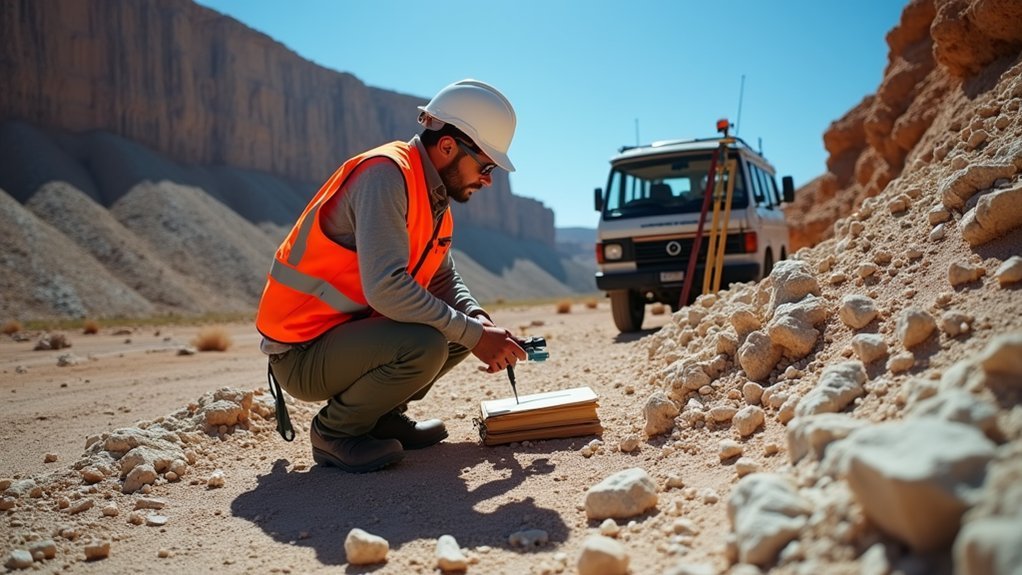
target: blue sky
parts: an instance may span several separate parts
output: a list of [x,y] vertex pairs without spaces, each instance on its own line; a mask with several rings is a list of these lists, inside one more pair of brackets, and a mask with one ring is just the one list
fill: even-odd
[[[609,158],[622,146],[655,140],[712,136],[717,118],[728,117],[748,144],[761,147],[780,175],[793,175],[797,187],[825,172],[826,152],[821,138],[826,128],[878,87],[887,63],[886,33],[898,23],[906,0],[769,0],[692,1],[518,0],[513,2],[378,0],[199,0],[204,4],[276,39],[300,55],[327,68],[350,73],[368,85],[428,98],[450,82],[470,76],[494,84],[514,103],[519,125],[509,153],[518,170],[510,176],[513,193],[539,200],[554,211],[557,227],[595,227],[599,216],[592,208],[592,189],[605,186]],[[744,90],[739,123],[738,109],[743,74]]]

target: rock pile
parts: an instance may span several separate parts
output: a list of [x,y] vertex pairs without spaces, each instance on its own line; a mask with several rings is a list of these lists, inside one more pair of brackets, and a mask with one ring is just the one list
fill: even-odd
[[[274,405],[270,397],[232,388],[222,388],[202,396],[195,402],[169,415],[87,438],[85,454],[68,468],[18,480],[0,479],[0,510],[17,517],[10,525],[21,528],[11,533],[13,547],[6,561],[7,568],[20,569],[53,559],[59,552],[68,558],[83,554],[88,561],[104,559],[112,553],[112,544],[107,532],[110,526],[95,522],[91,510],[100,505],[98,512],[101,517],[117,517],[123,507],[131,510],[127,519],[131,525],[163,526],[170,520],[167,515],[154,513],[168,505],[165,500],[147,496],[153,485],[182,481],[199,467],[208,465],[207,457],[218,443],[231,438],[263,434],[274,429]],[[63,514],[58,531],[60,545],[36,532],[39,526],[54,523],[53,513]],[[190,485],[212,487],[223,486],[223,471],[216,470],[207,479],[193,478]]]

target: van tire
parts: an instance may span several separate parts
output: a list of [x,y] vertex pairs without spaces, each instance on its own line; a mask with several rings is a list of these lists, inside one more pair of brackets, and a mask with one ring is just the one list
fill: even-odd
[[645,301],[638,293],[630,290],[615,290],[609,292],[613,319],[618,330],[623,333],[639,331],[643,322],[645,310]]
[[771,272],[774,265],[774,261],[772,251],[768,248],[765,255],[763,270],[762,278],[765,278],[770,275]]

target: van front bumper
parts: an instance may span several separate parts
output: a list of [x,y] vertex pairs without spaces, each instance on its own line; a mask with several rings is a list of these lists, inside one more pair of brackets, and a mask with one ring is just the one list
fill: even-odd
[[[595,277],[597,286],[601,291],[624,290],[634,290],[638,291],[672,289],[680,289],[683,284],[684,270],[670,269],[645,269],[632,271],[596,272]],[[726,288],[729,284],[755,281],[759,279],[761,271],[760,264],[753,262],[725,264],[722,271],[721,287]],[[698,263],[694,272],[695,280],[694,286],[702,287],[704,266]]]

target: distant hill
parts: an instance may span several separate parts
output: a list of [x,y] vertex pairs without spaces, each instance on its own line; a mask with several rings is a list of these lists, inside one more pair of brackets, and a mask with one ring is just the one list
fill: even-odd
[[[133,315],[164,312],[189,313],[250,308],[256,304],[273,250],[320,184],[350,155],[394,139],[407,140],[418,130],[415,107],[428,99],[369,87],[352,75],[332,71],[305,60],[276,41],[210,9],[188,2],[160,0],[121,2],[78,0],[71,16],[63,0],[6,3],[0,14],[0,74],[6,81],[0,93],[0,189],[6,193],[5,215],[16,245],[32,247],[0,260],[0,274],[7,276],[0,311],[15,317]],[[553,212],[538,201],[513,195],[507,174],[497,171],[492,186],[469,203],[455,206],[456,247],[468,256],[462,276],[495,299],[536,298],[592,291],[590,270],[556,247]],[[86,26],[82,22],[119,22],[117,26]],[[125,297],[106,297],[91,290],[123,293]],[[41,253],[58,245],[63,254]]]

